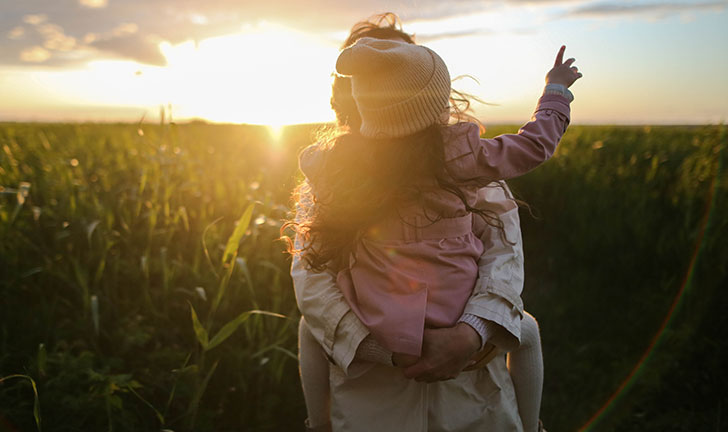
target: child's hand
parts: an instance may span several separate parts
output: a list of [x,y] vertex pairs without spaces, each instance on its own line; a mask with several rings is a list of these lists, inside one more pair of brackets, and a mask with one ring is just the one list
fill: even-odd
[[546,75],[546,84],[560,84],[569,87],[578,79],[582,77],[582,75],[576,66],[572,66],[575,60],[574,58],[570,58],[564,62],[563,59],[565,48],[565,46],[562,46],[557,54],[554,66]]
[[392,361],[395,367],[405,368],[415,364],[419,360],[418,356],[395,352],[392,356]]

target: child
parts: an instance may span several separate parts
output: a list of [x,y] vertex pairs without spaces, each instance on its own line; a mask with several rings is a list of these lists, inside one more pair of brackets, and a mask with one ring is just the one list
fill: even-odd
[[[398,367],[414,363],[421,353],[423,329],[455,325],[472,290],[477,276],[477,261],[484,247],[472,229],[472,212],[484,217],[489,224],[499,226],[491,215],[472,207],[478,188],[495,180],[511,178],[526,173],[550,157],[568,124],[570,94],[566,88],[582,75],[572,66],[573,58],[562,63],[564,47],[560,50],[554,67],[547,76],[547,87],[532,120],[515,135],[505,135],[489,140],[480,139],[478,126],[464,122],[448,126],[450,85],[448,69],[438,55],[427,48],[398,41],[363,38],[340,54],[336,72],[351,76],[353,95],[362,118],[361,129],[335,138],[331,146],[314,145],[301,154],[301,168],[309,182],[315,207],[308,217],[293,224],[308,242],[299,252],[313,270],[336,269],[338,285],[352,309],[378,342],[391,353]],[[328,398],[326,380],[328,366],[323,356],[316,353],[317,345],[303,325],[300,334],[301,373],[312,427],[323,421],[312,419],[312,411],[325,412]],[[540,390],[537,404],[521,411],[525,430],[536,430]],[[524,332],[522,346],[538,337],[537,329]],[[514,377],[519,405],[534,395],[523,395]],[[518,355],[512,354],[508,364],[518,370]],[[532,317],[524,319],[523,326],[536,326]],[[536,370],[540,373],[540,348]],[[529,374],[528,364],[519,368]]]

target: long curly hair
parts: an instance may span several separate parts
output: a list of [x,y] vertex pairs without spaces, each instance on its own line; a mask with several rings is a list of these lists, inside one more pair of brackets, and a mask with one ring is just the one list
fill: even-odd
[[[289,253],[300,253],[308,268],[318,271],[327,269],[338,270],[344,266],[357,241],[375,224],[388,216],[395,215],[402,206],[425,205],[425,194],[432,192],[432,188],[424,185],[435,183],[438,187],[457,196],[462,202],[467,210],[481,216],[489,225],[497,227],[504,236],[503,223],[494,212],[472,207],[459,187],[447,174],[445,169],[444,136],[446,132],[443,125],[435,124],[422,131],[402,138],[388,139],[374,139],[362,136],[359,132],[344,132],[318,145],[317,151],[322,152],[322,163],[312,184],[304,183],[295,191],[295,198],[298,206],[308,211],[299,212],[298,219],[287,222],[286,227],[293,228],[303,241],[298,250],[289,240]],[[431,222],[439,220],[441,215],[431,215]]]
[[[307,267],[315,271],[336,270],[342,268],[357,242],[370,227],[403,205],[424,204],[423,195],[433,190],[422,185],[435,183],[438,187],[457,196],[462,202],[467,210],[483,218],[487,224],[498,229],[502,238],[506,241],[503,223],[495,212],[472,207],[459,186],[446,174],[444,146],[445,124],[435,124],[415,134],[400,138],[385,139],[364,137],[359,132],[361,119],[351,92],[351,81],[348,77],[336,76],[332,88],[331,106],[336,113],[338,126],[334,129],[322,130],[317,139],[316,150],[322,153],[322,162],[313,185],[304,181],[293,193],[298,210],[297,218],[286,222],[281,231],[292,228],[302,241],[297,246],[286,235],[281,237],[287,242],[289,254],[301,254]],[[387,39],[400,39],[414,44],[414,36],[403,31],[398,17],[392,13],[384,13],[355,24],[342,48],[365,36]],[[450,99],[451,117],[458,121],[475,121],[483,131],[482,125],[469,113],[472,96],[452,90]],[[434,215],[432,221],[439,219],[440,215]]]

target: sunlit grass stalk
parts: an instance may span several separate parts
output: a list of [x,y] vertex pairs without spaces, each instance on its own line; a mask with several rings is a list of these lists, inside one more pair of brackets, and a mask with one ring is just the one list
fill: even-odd
[[223,268],[223,275],[218,286],[218,289],[212,304],[208,320],[208,330],[222,299],[224,296],[235,268],[235,262],[238,253],[240,242],[242,238],[249,226],[256,203],[251,203],[245,210],[238,221],[234,230],[227,242],[222,258],[221,264]]
[[197,363],[199,371],[195,378],[195,388],[194,395],[190,403],[188,411],[190,419],[190,428],[193,430],[200,401],[205,391],[211,377],[218,364],[217,360],[201,380],[199,374],[205,370],[205,355],[207,351],[223,341],[232,334],[235,330],[247,317],[236,319],[224,326],[211,342],[208,338],[208,334],[213,324],[216,312],[223,298],[235,267],[233,263],[238,251],[240,242],[250,223],[255,204],[251,203],[240,218],[232,234],[229,238],[221,262],[223,270],[215,297],[208,313],[207,324],[203,327],[196,314],[194,307],[190,304],[191,317],[194,331],[202,349],[198,357]]
[[26,379],[30,382],[34,395],[33,415],[35,422],[37,428],[39,432],[42,430],[41,425],[41,421],[40,404],[38,392],[37,387],[35,380],[31,377],[27,375],[19,374],[14,374],[3,377],[0,377],[0,384],[9,379],[17,378]]

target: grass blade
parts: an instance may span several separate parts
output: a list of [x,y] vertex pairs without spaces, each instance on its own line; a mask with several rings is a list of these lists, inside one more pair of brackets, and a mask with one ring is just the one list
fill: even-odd
[[256,203],[251,203],[246,209],[238,221],[237,225],[233,233],[228,240],[222,260],[223,265],[229,264],[237,255],[240,241],[245,232],[249,226],[255,204]]
[[190,429],[194,431],[194,426],[200,401],[208,385],[210,379],[218,366],[219,360],[217,360],[210,369],[197,389],[193,398],[192,399],[188,410],[190,414]]
[[218,279],[220,277],[215,268],[212,262],[207,245],[206,240],[206,235],[208,231],[211,227],[222,219],[222,217],[219,217],[206,226],[202,234],[202,244],[204,253],[207,261],[211,270],[215,275]]
[[47,362],[47,351],[44,343],[40,343],[38,348],[37,359],[37,366],[38,372],[41,377],[45,375],[45,370]]
[[154,406],[135,391],[132,385],[127,385],[126,388],[129,391],[134,395],[142,402],[146,405],[153,410],[157,418],[162,426],[164,425],[165,421],[164,417]]
[[191,317],[195,334],[198,341],[202,346],[204,350],[208,350],[208,333],[199,320],[194,308],[190,302],[189,304],[191,313]]
[[34,404],[33,413],[36,424],[38,431],[41,431],[41,419],[39,397],[37,388],[36,383],[31,377],[27,375],[18,374],[15,374],[0,378],[0,383],[1,383],[8,379],[15,378],[23,378],[29,380],[33,390],[34,394]]
[[222,327],[209,343],[206,350],[210,350],[220,344],[235,332],[235,330],[253,314],[271,316],[279,318],[287,318],[283,315],[261,310],[250,310],[242,313]]

